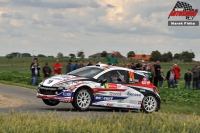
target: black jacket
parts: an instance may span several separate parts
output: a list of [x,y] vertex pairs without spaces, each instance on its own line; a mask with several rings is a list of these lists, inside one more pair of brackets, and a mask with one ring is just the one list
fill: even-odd
[[[158,64],[156,64],[154,65],[155,69],[155,73],[158,78],[160,74],[160,72],[161,66]],[[158,71],[158,69],[159,69],[159,70]]]
[[72,71],[72,64],[70,63],[69,62],[66,66],[66,74]]
[[142,70],[142,64],[138,63],[137,65],[136,63],[135,69],[138,70]]
[[32,71],[32,76],[36,76],[35,69],[36,68],[38,73],[37,74],[38,77],[40,77],[40,75],[39,71],[41,68],[38,63],[35,67],[33,61],[30,66],[30,70]]
[[[50,67],[48,66],[44,66],[42,70],[43,70],[44,78],[49,77],[51,76],[51,72],[52,72]],[[48,73],[48,74],[47,75],[47,73]]]
[[192,74],[190,73],[185,73],[184,78],[185,81],[191,81],[192,79]]
[[[170,69],[167,73],[166,78],[166,80],[169,80],[170,76],[170,71],[171,71]],[[176,78],[176,74],[174,72],[174,81]]]

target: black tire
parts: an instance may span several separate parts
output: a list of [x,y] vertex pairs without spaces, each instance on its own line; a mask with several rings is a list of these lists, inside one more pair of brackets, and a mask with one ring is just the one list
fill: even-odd
[[151,95],[147,94],[149,95],[144,96],[142,103],[142,108],[145,113],[151,113],[155,111],[156,111],[157,107],[157,104],[158,102],[155,96]]
[[[86,89],[82,88],[80,89],[76,92],[74,97],[73,100],[72,106],[77,110],[84,111],[88,109],[92,103],[93,96],[91,91],[90,91]],[[84,97],[83,95],[84,93]]]
[[76,105],[75,107],[74,102],[71,103],[73,107],[74,108],[76,109]]
[[59,101],[52,100],[46,99],[42,99],[45,104],[51,106],[55,106],[59,104],[61,102]]

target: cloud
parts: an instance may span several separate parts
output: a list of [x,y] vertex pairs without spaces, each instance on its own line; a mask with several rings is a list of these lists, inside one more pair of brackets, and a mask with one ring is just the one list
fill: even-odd
[[116,7],[110,4],[105,5],[109,8],[113,8]]
[[[57,52],[62,52],[66,55],[73,51],[75,53],[79,50],[85,49],[86,56],[106,49],[107,51],[118,50],[125,56],[130,49],[132,49],[138,53],[142,53],[142,51],[147,54],[154,50],[158,50],[162,52],[172,51],[172,53],[177,53],[182,51],[182,49],[191,49],[198,54],[200,39],[200,34],[199,27],[169,27],[166,23],[170,20],[177,20],[175,19],[185,20],[185,17],[176,17],[168,19],[169,13],[175,5],[176,1],[170,0],[166,1],[160,0],[108,0],[86,0],[82,1],[74,0],[8,0],[1,1],[0,14],[0,46],[3,47],[2,51],[8,51],[14,49],[19,50],[24,49],[28,51],[35,49],[35,51],[41,51],[45,49],[46,53],[43,54],[57,54]],[[193,8],[199,8],[195,5],[200,5],[200,1],[192,0],[188,3],[192,4]],[[1,44],[8,44],[9,49],[2,46]],[[199,13],[195,18],[195,20],[199,21]],[[200,55],[195,57],[200,57]]]
[[75,2],[72,0],[64,1],[66,0],[60,1],[61,0],[56,1],[48,2],[50,1],[34,0],[10,0],[9,4],[20,6],[25,6],[45,8],[53,8],[57,9],[64,8],[79,8],[87,6],[83,3],[85,2]]
[[25,45],[29,44],[28,40],[23,40],[20,42],[24,45]]
[[13,16],[15,16],[12,18],[19,19],[24,19],[24,17],[21,13],[17,12],[15,12]]
[[93,1],[92,0],[89,4],[90,7],[95,8],[99,8],[100,6],[97,2]]
[[22,23],[20,21],[13,19],[10,20],[10,25],[15,26],[13,27],[18,27],[22,26]]
[[2,13],[1,16],[3,18],[12,18],[12,15],[11,15],[7,13]]
[[71,33],[63,33],[62,36],[64,38],[71,38],[75,37],[75,35]]
[[60,13],[53,13],[52,16],[53,18],[58,19],[63,19],[64,18],[62,14]]
[[39,21],[39,19],[38,14],[33,14],[32,19]]

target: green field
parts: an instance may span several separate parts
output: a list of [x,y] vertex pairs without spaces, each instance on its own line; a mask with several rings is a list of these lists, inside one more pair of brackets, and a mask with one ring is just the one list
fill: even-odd
[[[193,68],[195,63],[176,63],[178,62],[162,63],[161,61],[161,66],[164,70],[164,74],[166,75],[166,74],[169,69],[174,63],[178,64],[181,68],[181,78],[179,82],[180,89],[176,89],[176,90],[167,88],[167,82],[164,82],[164,86],[161,90],[159,87],[159,93],[161,97],[162,101],[161,108],[160,112],[167,112],[179,114],[179,113],[190,114],[195,113],[200,116],[200,101],[199,97],[200,95],[200,91],[198,90],[185,90],[184,87],[184,82],[183,77],[185,72],[186,74],[187,70],[187,69],[191,69]],[[5,58],[0,58],[0,83],[10,84],[19,86],[23,86],[29,88],[36,89],[36,87],[34,87],[30,86],[31,78],[30,64],[32,60],[32,58],[22,57],[17,57],[19,58],[14,58],[10,60],[9,60]],[[51,66],[52,67],[56,59],[57,58],[38,58],[39,60],[40,65],[43,66],[45,62],[49,62],[49,66]],[[67,62],[70,59],[64,58],[66,59],[61,59],[61,63],[63,64],[63,68],[62,73],[65,73],[65,66]],[[120,66],[124,63],[132,62],[133,61],[127,60],[120,60]],[[106,60],[101,59],[101,60],[97,59],[92,61],[96,62],[99,61],[106,64]],[[88,59],[84,59],[84,61],[86,64]],[[39,82],[43,79],[41,78],[40,77]]]
[[[30,69],[30,65],[32,61],[33,58],[31,57],[16,57],[12,59],[8,60],[8,59],[4,57],[0,57],[0,72],[7,72],[18,71],[18,72],[26,74],[31,73]],[[178,64],[181,68],[181,78],[183,78],[185,72],[186,74],[187,70],[187,69],[191,69],[194,67],[195,63],[186,63],[178,62],[162,63],[161,61],[161,66],[164,70],[164,74],[168,73],[167,72],[174,63]],[[44,66],[45,62],[48,62],[51,69],[56,60],[56,58],[40,57],[42,58],[38,58],[40,66]],[[69,58],[63,58],[59,60],[61,61],[60,62],[63,66],[62,73],[64,73],[66,72],[65,67]],[[129,63],[133,62],[138,63],[132,60],[127,60],[127,59],[125,60],[119,60],[119,66],[122,66],[123,63]],[[94,64],[97,62],[106,63],[106,59],[92,59]],[[89,59],[83,59],[85,65],[87,63]],[[72,59],[72,61],[78,60],[82,60],[80,59]]]

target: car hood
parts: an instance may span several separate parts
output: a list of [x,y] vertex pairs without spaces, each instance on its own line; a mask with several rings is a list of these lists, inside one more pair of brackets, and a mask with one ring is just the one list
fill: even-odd
[[59,84],[70,81],[80,81],[85,79],[89,79],[88,78],[77,76],[69,75],[65,74],[67,75],[57,75],[44,80],[41,84],[44,86],[53,86],[57,84]]

